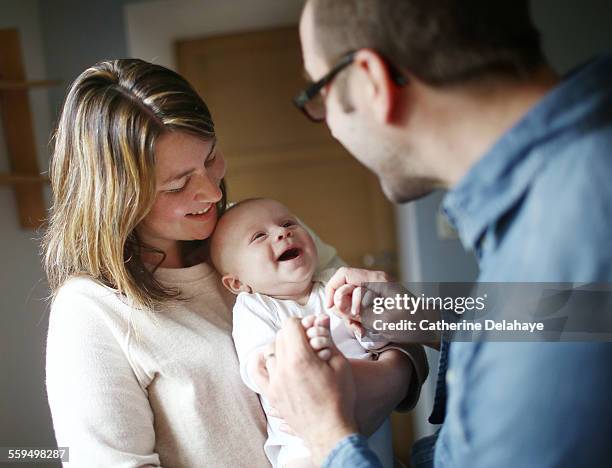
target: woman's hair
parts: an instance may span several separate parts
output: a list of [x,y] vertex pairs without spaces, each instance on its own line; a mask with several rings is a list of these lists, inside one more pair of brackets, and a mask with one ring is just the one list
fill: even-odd
[[[138,307],[153,309],[166,300],[180,295],[180,290],[164,287],[142,261],[142,251],[159,252],[162,263],[165,254],[141,242],[135,229],[152,207],[156,196],[155,158],[154,151],[156,140],[166,131],[183,131],[206,140],[214,138],[214,125],[207,106],[187,81],[178,74],[164,67],[135,59],[123,59],[101,62],[84,71],[70,87],[53,140],[54,146],[50,169],[53,198],[48,227],[43,238],[43,261],[53,297],[68,278],[85,275],[116,290]],[[225,209],[225,188],[222,181],[223,196],[217,207],[219,214]],[[202,246],[203,241],[183,242],[183,247]]]

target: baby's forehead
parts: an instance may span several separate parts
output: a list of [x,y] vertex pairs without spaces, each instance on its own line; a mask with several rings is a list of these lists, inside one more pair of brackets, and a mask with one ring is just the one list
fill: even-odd
[[247,230],[254,229],[272,219],[285,216],[293,216],[287,207],[273,200],[262,199],[251,200],[231,208],[224,217],[225,224],[231,225],[233,231],[242,230]]
[[257,199],[255,200],[251,200],[239,205],[234,208],[229,210],[228,215],[233,211],[235,211],[236,218],[240,221],[251,220],[257,220],[267,216],[273,216],[291,215],[290,210],[278,201],[267,199]]

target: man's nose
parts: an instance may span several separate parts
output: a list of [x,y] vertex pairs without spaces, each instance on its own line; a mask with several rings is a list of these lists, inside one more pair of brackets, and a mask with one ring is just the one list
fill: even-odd
[[215,203],[222,199],[222,192],[220,186],[219,181],[213,178],[209,174],[205,173],[196,176],[198,180],[194,197],[195,201],[202,202]]

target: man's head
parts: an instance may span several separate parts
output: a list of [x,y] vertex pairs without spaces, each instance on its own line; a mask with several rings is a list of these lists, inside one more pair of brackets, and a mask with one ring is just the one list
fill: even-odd
[[[331,83],[322,90],[326,103],[326,119],[332,133],[359,160],[379,176],[383,188],[390,199],[400,202],[416,198],[443,184],[430,166],[431,161],[422,135],[410,130],[423,128],[423,118],[441,110],[426,96],[433,91],[443,93],[484,81],[526,79],[544,63],[539,36],[530,19],[527,0],[501,0],[493,2],[484,0],[309,0],[303,12],[300,27],[305,69],[313,80],[321,79],[348,51],[357,51],[351,66],[339,73]],[[409,81],[406,86],[399,85],[393,78],[392,68],[400,69]],[[435,131],[425,137],[436,139]],[[431,127],[435,129],[435,122],[424,122]]]
[[317,251],[313,239],[292,213],[281,203],[268,199],[248,199],[233,206],[219,219],[211,240],[211,255],[213,263],[221,275],[224,286],[235,294],[242,292],[256,292],[272,296],[289,296],[303,291],[311,281],[317,264]]

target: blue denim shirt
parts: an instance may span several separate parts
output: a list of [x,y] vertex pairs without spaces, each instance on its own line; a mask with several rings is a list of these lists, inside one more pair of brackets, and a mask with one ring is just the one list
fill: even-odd
[[[481,272],[479,282],[612,282],[612,57],[605,56],[592,61],[570,73],[537,104],[480,159],[444,200],[445,212],[456,227],[464,246],[476,252]],[[438,399],[437,412],[445,414],[433,456],[433,467],[494,468],[602,467],[611,465],[612,415],[612,343],[506,343],[494,342],[464,343],[456,342],[448,347],[448,367],[442,366]],[[379,467],[378,462],[367,449],[363,438],[353,437],[341,442],[325,461],[324,467]]]

